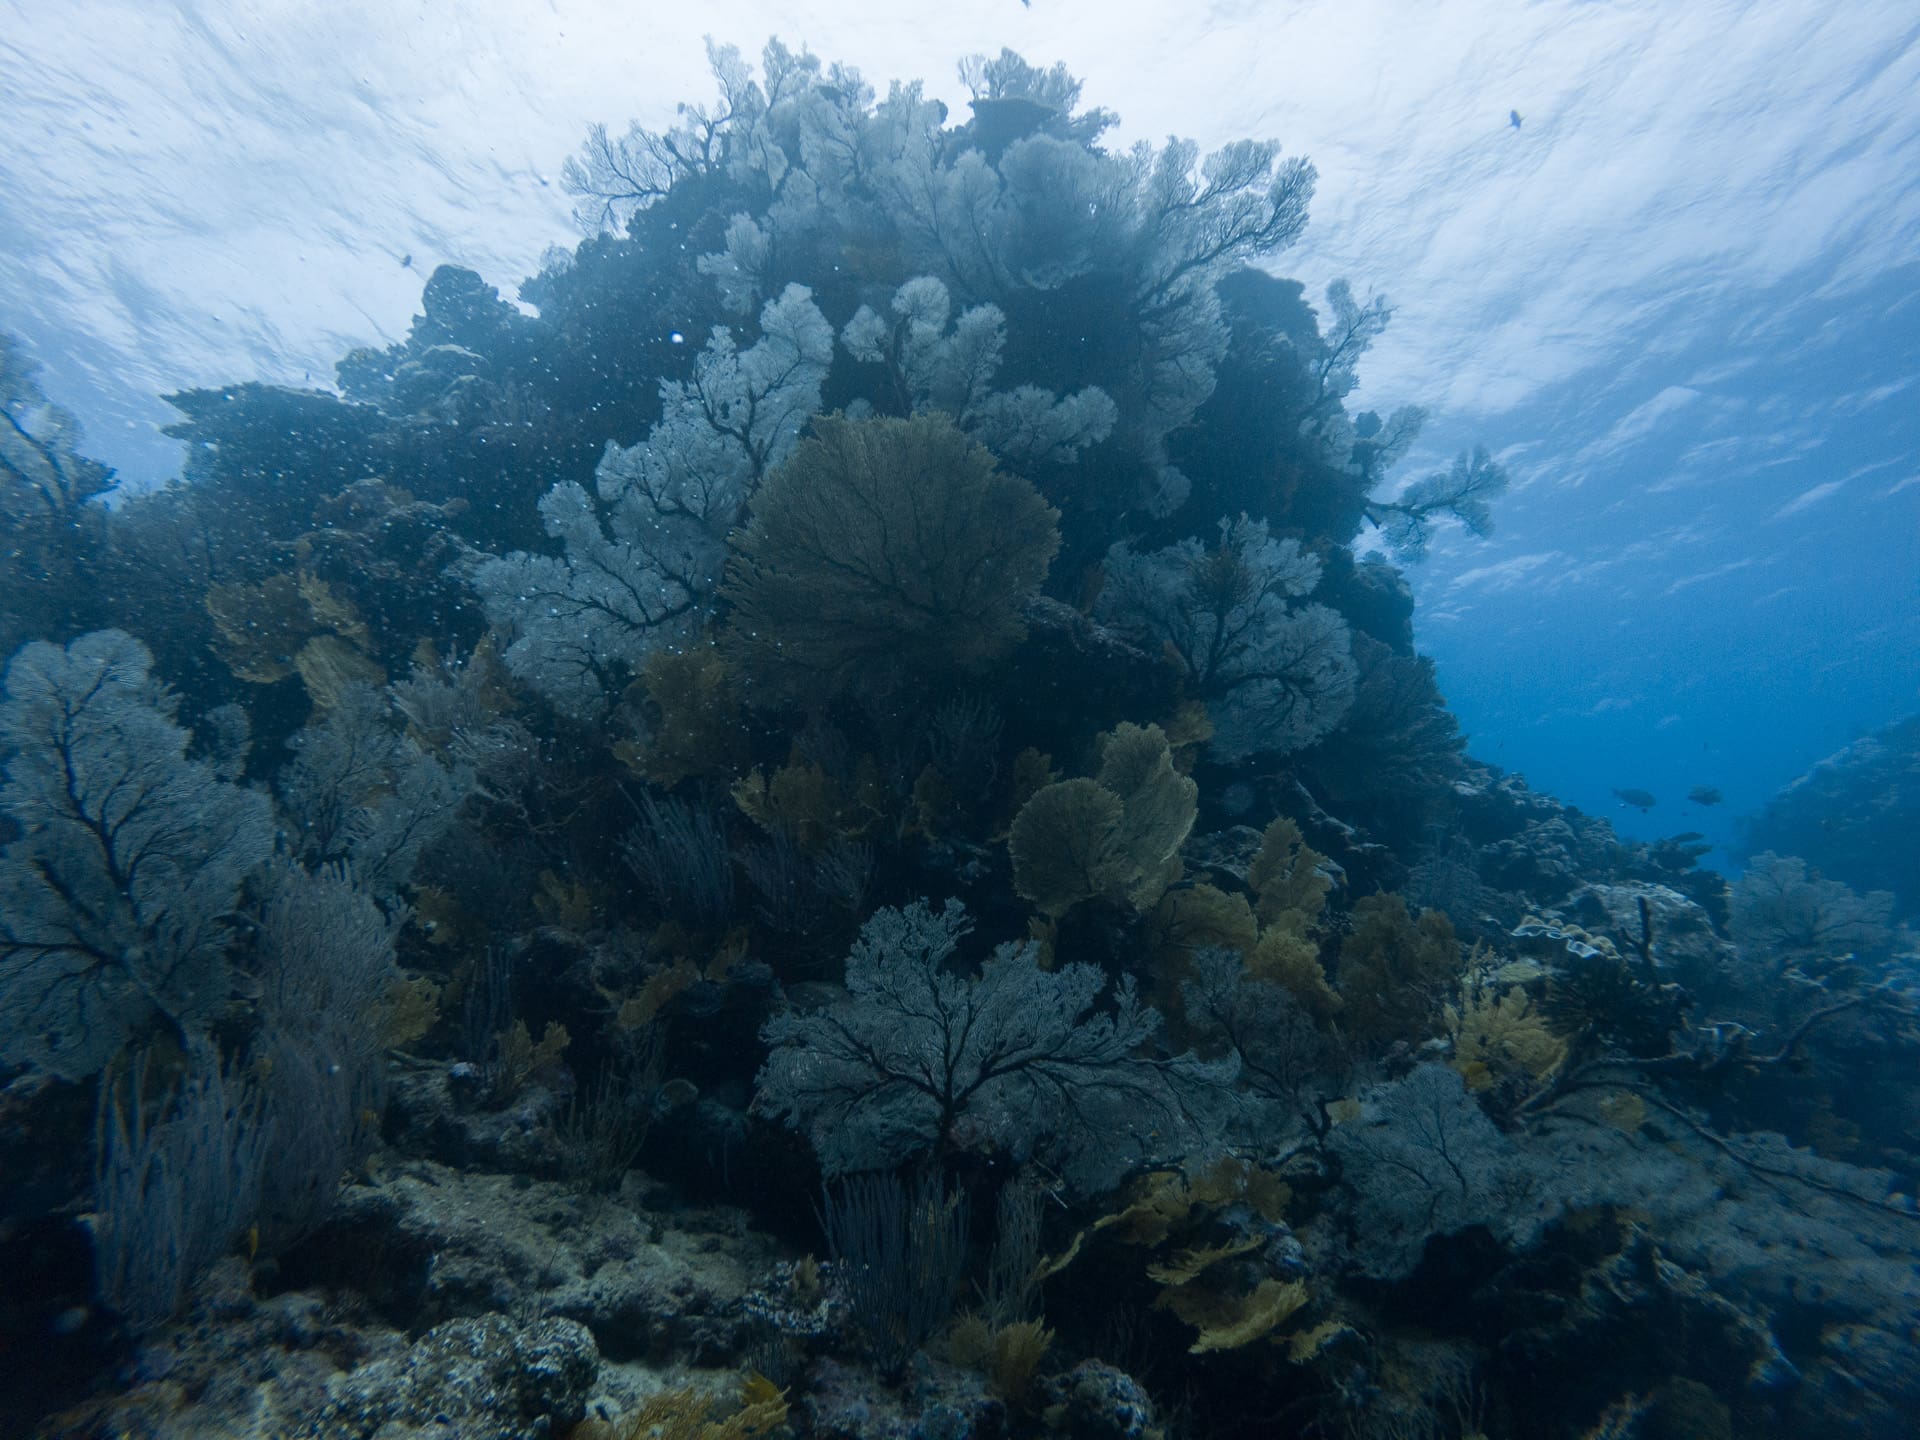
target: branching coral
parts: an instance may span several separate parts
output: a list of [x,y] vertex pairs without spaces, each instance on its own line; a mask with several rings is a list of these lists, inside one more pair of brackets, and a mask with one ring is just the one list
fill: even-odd
[[1112,119],[1101,111],[1074,115],[1079,84],[1058,68],[1041,72],[1012,54],[970,64],[980,99],[959,144],[945,127],[946,108],[915,85],[897,85],[881,100],[856,72],[774,43],[766,48],[760,81],[733,47],[709,47],[721,103],[684,109],[682,124],[660,133],[635,127],[621,140],[598,128],[563,176],[589,229],[615,224],[675,193],[725,182],[753,208],[729,221],[721,248],[701,262],[728,305],[741,312],[785,278],[823,272],[848,252],[885,254],[892,264],[998,306],[1044,348],[1049,315],[1088,315],[1112,332],[1085,352],[1101,361],[1091,380],[1117,400],[1120,424],[1151,457],[1209,394],[1228,336],[1212,285],[1225,271],[1291,245],[1304,228],[1315,175],[1306,161],[1284,158],[1274,142],[1235,141],[1204,157],[1189,140],[1110,153],[1093,143]]
[[548,533],[564,547],[560,556],[519,553],[476,560],[471,576],[496,630],[507,641],[503,656],[509,668],[571,716],[596,717],[654,651],[688,641],[709,614],[724,569],[725,541],[763,477],[788,454],[815,409],[832,354],[832,331],[804,286],[792,285],[760,311],[760,339],[742,351],[726,327],[716,327],[689,380],[662,382],[662,418],[642,444],[626,448],[610,443],[595,475],[598,500],[577,482],[560,483],[539,502]]
[[929,275],[903,284],[891,300],[891,323],[864,304],[842,331],[842,342],[856,360],[884,368],[887,408],[906,415],[942,410],[974,438],[987,445],[1002,462],[1018,468],[1075,462],[1086,447],[1105,439],[1113,429],[1117,412],[1106,392],[1091,386],[1063,398],[1029,384],[1001,393],[988,388],[1001,363],[1005,340],[1005,316],[996,305],[977,305],[963,312],[948,331],[951,302],[947,287]]
[[79,453],[80,427],[72,415],[48,401],[37,380],[36,369],[16,337],[0,332],[0,529],[8,538],[0,557],[0,653],[10,654],[25,633],[66,634],[74,618],[98,601],[81,578],[80,567],[97,555],[105,532],[105,509],[92,503],[112,485],[112,469]]
[[1271,539],[1265,523],[1243,517],[1221,520],[1219,544],[1206,548],[1194,539],[1141,555],[1122,543],[1109,551],[1098,613],[1122,630],[1164,648],[1177,660],[1190,693],[1206,702],[1214,729],[1210,751],[1224,762],[1300,749],[1327,734],[1344,716],[1352,700],[1355,675],[1346,623],[1327,606],[1299,603],[1318,586],[1322,567],[1294,541]]
[[1451,517],[1475,537],[1491,534],[1493,523],[1490,502],[1508,489],[1509,476],[1482,445],[1469,452],[1462,452],[1448,469],[1410,483],[1392,499],[1371,499],[1366,506],[1367,518],[1382,529],[1389,544],[1405,559],[1419,559],[1425,554],[1436,517]]
[[1861,896],[1842,883],[1824,879],[1798,859],[1764,852],[1752,859],[1733,889],[1731,907],[1732,928],[1736,941],[1748,955],[1781,965],[1831,960],[1854,953],[1871,953],[1886,946],[1894,896],[1881,890]]
[[24,647],[9,665],[0,713],[0,747],[12,752],[0,804],[21,832],[0,854],[0,1064],[32,1063],[73,1079],[97,1073],[142,1029],[158,1023],[191,1034],[227,998],[233,979],[226,960],[240,885],[273,851],[273,810],[263,794],[220,779],[212,765],[187,755],[191,734],[174,721],[176,701],[152,676],[150,653],[124,632],[101,630],[61,647],[39,642]]
[[757,1108],[807,1132],[830,1174],[893,1166],[935,1146],[1037,1147],[1052,1155],[1074,1186],[1096,1190],[1136,1159],[1169,1149],[1189,1131],[1206,1095],[1231,1080],[1230,1067],[1206,1066],[1190,1055],[1165,1060],[1152,1051],[1160,1017],[1138,1001],[1129,981],[1112,988],[1098,968],[1083,963],[1041,970],[1034,945],[1003,945],[971,976],[955,973],[949,963],[969,925],[963,906],[951,901],[937,913],[922,903],[873,915],[847,959],[846,996],[817,1011],[776,1016],[763,1031],[772,1051],[758,1078]]

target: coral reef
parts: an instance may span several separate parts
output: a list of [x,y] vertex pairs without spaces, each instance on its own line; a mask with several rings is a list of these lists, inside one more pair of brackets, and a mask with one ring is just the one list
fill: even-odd
[[1771,798],[1750,823],[1744,851],[1748,857],[1764,851],[1800,858],[1823,874],[1858,891],[1890,891],[1899,918],[1910,921],[1920,912],[1920,876],[1909,837],[1920,822],[1920,716],[1909,716],[1856,741],[1822,761]]
[[[176,393],[180,482],[120,500],[12,341],[0,346],[0,645],[0,1272],[0,1432],[35,1436],[954,1437],[1757,1435],[1906,1434],[1917,1405],[1910,1350],[1920,1309],[1920,1043],[1902,813],[1904,730],[1825,765],[1761,826],[1772,846],[1730,887],[1693,835],[1642,845],[1469,755],[1415,637],[1403,574],[1441,525],[1484,534],[1507,474],[1483,447],[1404,487],[1390,477],[1426,416],[1348,411],[1362,362],[1393,310],[1339,280],[1318,300],[1271,271],[1304,227],[1314,171],[1267,140],[1115,148],[1073,76],[1008,53],[966,61],[967,113],[773,41],[758,65],[712,45],[718,99],[681,106],[670,129],[594,130],[562,178],[590,232],[507,299],[471,270],[436,269],[405,338],[340,360],[337,394],[247,383]],[[1813,804],[1848,812],[1828,851],[1793,853]]]
[[752,523],[735,542],[735,570],[726,593],[732,608],[727,640],[756,684],[770,689],[826,692],[883,675],[899,682],[985,667],[1022,639],[1021,605],[1040,586],[1057,545],[1053,513],[1029,484],[996,471],[993,452],[969,441],[942,417],[922,416],[911,420],[818,418],[807,441],[755,491]]

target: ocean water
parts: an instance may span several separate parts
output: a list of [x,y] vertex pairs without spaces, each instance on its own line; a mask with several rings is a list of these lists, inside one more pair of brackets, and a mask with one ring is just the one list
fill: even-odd
[[[1920,815],[1920,26],[1898,5],[1444,6],[975,0],[923,13],[842,5],[325,5],[7,5],[1,154],[0,651],[0,1261],[34,1283],[0,1305],[0,1351],[26,1356],[0,1429],[25,1434],[366,1433],[635,1434],[700,1411],[711,1435],[1907,1435],[1920,1408],[1915,825]],[[517,1400],[489,1407],[453,1376],[464,1353]]]
[[[178,471],[162,391],[241,378],[324,385],[345,349],[401,335],[434,264],[470,266],[507,291],[575,233],[558,173],[588,123],[661,125],[702,83],[701,33],[752,47],[772,33],[963,104],[952,57],[1002,46],[1062,59],[1120,119],[1120,138],[1276,136],[1321,172],[1309,231],[1280,267],[1317,291],[1341,275],[1397,312],[1359,370],[1358,406],[1429,405],[1435,415],[1405,474],[1487,442],[1516,473],[1491,541],[1442,545],[1416,572],[1422,641],[1479,752],[1637,836],[1704,830],[1731,864],[1737,816],[1849,740],[1915,708],[1920,449],[1913,404],[1915,260],[1913,29],[1899,7],[1739,6],[1488,9],[1410,19],[1391,6],[1132,7],[1091,36],[1074,6],[988,1],[906,18],[823,5],[743,6],[681,17],[642,6],[473,7],[441,24],[363,6],[16,6],[7,39],[16,142],[5,153],[7,324],[31,343],[50,395],[87,421],[92,450],[138,487]],[[1705,783],[1729,797],[1716,814],[1687,809],[1683,793]],[[1664,804],[1645,814],[1616,803],[1614,788],[1650,789]]]

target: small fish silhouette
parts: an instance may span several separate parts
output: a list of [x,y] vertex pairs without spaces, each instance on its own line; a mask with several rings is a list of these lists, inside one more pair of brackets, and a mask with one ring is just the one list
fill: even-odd
[[1689,801],[1702,806],[1710,806],[1720,804],[1725,797],[1717,787],[1702,785],[1689,790],[1687,797]]
[[1632,788],[1616,788],[1612,792],[1623,804],[1644,811],[1648,810],[1657,804],[1657,798],[1651,793],[1642,789]]
[[1517,131],[1522,128],[1522,118],[1517,110],[1510,110],[1509,115],[1509,122],[1511,127]]

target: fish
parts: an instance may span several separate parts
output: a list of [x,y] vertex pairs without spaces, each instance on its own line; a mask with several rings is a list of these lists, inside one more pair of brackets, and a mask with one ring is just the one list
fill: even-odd
[[1720,804],[1725,798],[1719,789],[1713,786],[1701,785],[1693,788],[1689,791],[1687,797],[1689,801],[1702,806],[1710,806]]
[[1509,116],[1509,123],[1511,127],[1517,131],[1521,129],[1522,125],[1522,118],[1518,111],[1510,109]]
[[1615,788],[1612,792],[1623,804],[1644,811],[1648,810],[1658,803],[1657,797],[1645,790],[1634,788]]

